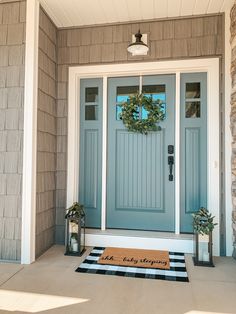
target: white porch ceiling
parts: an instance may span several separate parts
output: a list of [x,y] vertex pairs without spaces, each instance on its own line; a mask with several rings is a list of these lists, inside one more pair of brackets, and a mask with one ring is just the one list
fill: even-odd
[[69,27],[90,25],[125,22],[139,21],[162,18],[175,17],[179,17],[195,15],[217,13],[224,12],[232,7],[234,0],[40,0],[41,4],[57,26],[60,27]]

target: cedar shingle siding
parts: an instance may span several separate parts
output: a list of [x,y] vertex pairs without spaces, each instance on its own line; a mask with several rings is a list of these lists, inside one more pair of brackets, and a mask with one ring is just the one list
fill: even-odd
[[56,57],[56,47],[57,29],[42,9],[40,10],[39,25],[38,78],[38,103],[37,148],[37,176],[36,215],[36,256],[40,255],[54,243],[55,227],[56,220],[55,203],[56,177],[56,114]]
[[21,240],[21,206],[22,184],[22,166],[23,144],[23,109],[24,87],[24,64],[25,20],[26,4],[24,0],[20,2],[4,3],[0,3],[0,259],[9,260],[20,260]]

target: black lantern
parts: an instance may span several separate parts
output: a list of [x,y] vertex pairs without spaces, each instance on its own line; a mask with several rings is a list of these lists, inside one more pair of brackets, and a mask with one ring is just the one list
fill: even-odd
[[85,251],[85,215],[83,206],[76,202],[68,209],[65,217],[66,219],[66,232],[66,250],[65,255],[76,256],[81,256]]
[[132,56],[148,55],[147,54],[148,50],[149,52],[149,47],[141,40],[142,36],[142,33],[141,35],[140,30],[137,31],[139,32],[135,34],[135,42],[132,42],[127,48],[128,52],[132,54]]
[[203,266],[214,267],[213,261],[212,246],[213,248],[212,237],[212,232],[209,232],[209,234],[205,234],[203,235],[199,233],[195,232],[194,237],[194,254],[193,259],[195,267],[196,266]]
[[198,212],[196,212],[193,216],[194,241],[194,254],[193,259],[194,265],[199,266],[203,266],[214,267],[213,260],[213,251],[212,232],[216,224],[213,222],[214,218],[208,211],[205,207],[201,207]]

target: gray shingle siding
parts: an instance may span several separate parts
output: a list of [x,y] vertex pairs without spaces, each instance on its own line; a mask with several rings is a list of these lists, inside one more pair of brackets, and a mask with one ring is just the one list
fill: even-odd
[[12,2],[0,3],[0,259],[7,260],[20,260],[21,236],[21,212],[22,174],[23,134],[23,108],[24,86],[23,75],[24,71],[25,27],[25,9],[26,11],[25,1],[21,2]]
[[39,26],[38,77],[38,108],[37,135],[38,139],[37,148],[37,183],[36,206],[36,256],[40,255],[54,243],[56,217],[55,202],[56,178],[56,162],[57,158],[56,153],[56,70],[56,43],[57,29],[42,9],[40,8]]

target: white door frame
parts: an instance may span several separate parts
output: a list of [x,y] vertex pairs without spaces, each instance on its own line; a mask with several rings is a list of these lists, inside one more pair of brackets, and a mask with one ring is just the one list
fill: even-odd
[[[175,185],[175,232],[177,235],[180,231],[180,184],[179,180],[180,174],[180,84],[180,73],[207,72],[208,76],[207,85],[207,101],[208,105],[207,120],[207,137],[208,152],[207,156],[208,168],[208,191],[207,195],[208,201],[207,206],[210,211],[216,218],[216,222],[219,222],[219,212],[220,202],[219,197],[220,193],[219,144],[219,58],[211,58],[209,59],[182,60],[174,61],[150,62],[106,65],[69,67],[69,74],[68,119],[68,148],[67,171],[67,206],[69,207],[71,203],[78,200],[79,182],[79,130],[80,112],[79,108],[80,90],[80,79],[85,78],[103,77],[103,133],[102,162],[102,224],[101,229],[105,231],[106,213],[106,199],[107,137],[107,78],[111,77],[159,74],[176,74],[176,110],[175,133],[175,172],[176,176]],[[219,223],[214,230],[213,234],[214,248],[214,255],[219,255]]]

